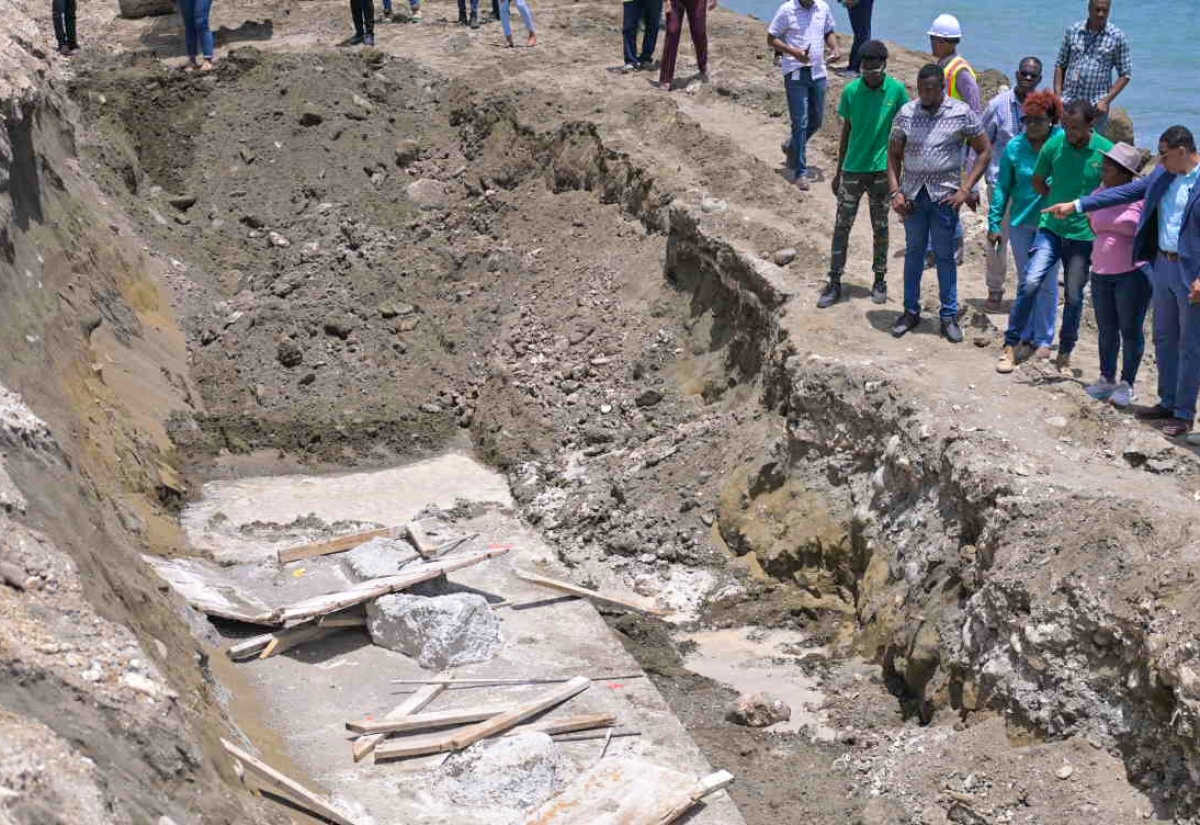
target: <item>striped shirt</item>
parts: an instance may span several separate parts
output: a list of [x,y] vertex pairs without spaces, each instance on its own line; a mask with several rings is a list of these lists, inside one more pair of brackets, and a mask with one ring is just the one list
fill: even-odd
[[1118,77],[1130,77],[1132,72],[1131,54],[1126,36],[1122,30],[1108,23],[1101,32],[1089,32],[1086,20],[1075,24],[1067,30],[1055,64],[1064,71],[1063,101],[1068,102],[1084,98],[1093,103],[1107,96],[1112,87],[1114,70]]
[[930,112],[922,106],[918,97],[903,106],[894,121],[891,139],[904,145],[901,191],[908,197],[915,197],[923,187],[931,199],[937,200],[955,193],[962,185],[963,147],[983,131],[981,120],[966,103],[946,96],[936,112]]
[[1022,105],[1015,95],[1015,91],[1010,88],[999,93],[989,101],[982,120],[984,130],[993,146],[993,153],[985,177],[988,184],[994,186],[999,172],[1000,161],[1009,142],[1015,137],[1024,132],[1024,116]]

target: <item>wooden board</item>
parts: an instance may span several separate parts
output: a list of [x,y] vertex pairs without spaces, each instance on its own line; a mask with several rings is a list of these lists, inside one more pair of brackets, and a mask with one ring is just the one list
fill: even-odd
[[566,593],[631,609],[657,616],[665,615],[665,611],[659,609],[649,604],[614,594],[595,591],[567,582],[520,570],[514,566],[512,570],[518,578]]
[[[419,689],[384,717],[386,719],[394,719],[418,712],[432,702],[439,694],[445,690],[445,682],[428,684]],[[359,762],[374,751],[375,747],[386,738],[387,734],[370,734],[358,737],[353,744],[353,757],[355,762]],[[447,670],[438,674],[438,678],[447,680],[453,677],[453,671]]]
[[397,527],[380,528],[339,536],[329,539],[288,548],[278,551],[277,558],[281,565],[307,558],[348,551],[374,538],[380,537],[395,538],[403,528]]
[[438,545],[430,539],[419,522],[414,521],[407,524],[405,527],[410,541],[420,555],[427,559],[437,555]]
[[302,600],[278,611],[278,622],[292,624],[351,607],[465,567],[477,564],[508,552],[508,549],[492,549],[445,559],[441,561],[408,568],[396,575],[367,580],[346,590]]
[[610,758],[599,762],[568,785],[564,791],[544,803],[527,816],[523,825],[666,825],[676,820],[705,796],[725,788],[734,778],[723,770],[699,780],[681,772],[638,760],[622,758]]
[[323,798],[223,738],[221,742],[226,751],[236,760],[239,775],[245,781],[247,775],[253,776],[256,785],[267,792],[281,797],[338,825],[356,825],[355,821],[349,818]]
[[296,625],[289,628],[248,638],[234,644],[226,649],[227,656],[235,661],[254,657],[265,658],[281,653],[299,644],[321,637],[338,628],[363,627],[367,621],[364,615],[335,615],[322,616],[317,621]]
[[589,687],[591,682],[585,677],[576,678],[506,712],[475,724],[445,733],[403,739],[380,744],[375,751],[375,761],[461,750],[485,738],[499,735],[531,717],[566,701]]
[[478,722],[498,716],[511,710],[507,707],[490,707],[443,710],[426,713],[409,714],[392,718],[355,720],[345,723],[346,730],[361,734],[384,733],[402,733]]
[[168,559],[145,555],[143,559],[147,561],[159,576],[163,579],[193,607],[207,615],[255,624],[272,626],[280,623],[273,608],[255,596],[237,587],[218,566],[205,560],[188,558]]

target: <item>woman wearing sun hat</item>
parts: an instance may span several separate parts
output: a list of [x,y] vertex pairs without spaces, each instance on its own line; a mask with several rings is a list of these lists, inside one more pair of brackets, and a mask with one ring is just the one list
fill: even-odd
[[[1092,254],[1092,293],[1099,338],[1100,379],[1085,389],[1093,398],[1109,402],[1118,407],[1126,407],[1135,399],[1134,384],[1145,346],[1143,327],[1152,294],[1151,285],[1143,269],[1145,262],[1134,261],[1134,240],[1145,201],[1091,211],[1089,218],[1096,236]],[[1103,154],[1102,185],[1098,191],[1124,185],[1139,176],[1142,160],[1140,151],[1126,143],[1118,143]],[[1122,355],[1120,378],[1117,382],[1118,352]]]

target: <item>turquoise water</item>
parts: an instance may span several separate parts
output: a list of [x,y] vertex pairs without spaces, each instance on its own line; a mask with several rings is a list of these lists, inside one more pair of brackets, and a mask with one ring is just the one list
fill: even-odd
[[[926,52],[929,47],[926,32],[937,13],[955,13],[964,29],[962,52],[976,68],[997,68],[1011,75],[1021,57],[1031,53],[1046,63],[1045,85],[1052,83],[1052,68],[1066,25],[1086,17],[1086,0],[980,0],[939,3],[928,0],[875,0],[872,36]],[[1169,126],[1180,122],[1200,134],[1200,74],[1195,54],[1200,42],[1200,1],[1185,0],[1114,0],[1111,22],[1124,30],[1130,41],[1134,65],[1132,83],[1117,100],[1132,114],[1140,146],[1154,146],[1160,133]],[[768,21],[778,6],[777,0],[721,0],[727,7]],[[851,32],[845,8],[831,0],[840,33]]]

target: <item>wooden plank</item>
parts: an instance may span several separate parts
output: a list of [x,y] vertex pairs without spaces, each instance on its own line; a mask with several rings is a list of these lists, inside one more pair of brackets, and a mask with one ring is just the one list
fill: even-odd
[[413,521],[408,523],[405,527],[410,541],[420,555],[427,559],[431,558],[437,554],[438,549],[438,545],[430,539],[418,521]]
[[334,629],[365,626],[365,615],[358,615],[331,615],[322,617],[316,623],[296,625],[291,628],[251,637],[232,645],[225,650],[230,659],[239,660],[254,657],[265,658],[283,652],[297,644],[317,638]]
[[666,825],[676,820],[705,796],[725,788],[734,777],[723,771],[698,780],[681,772],[638,760],[614,757],[601,761],[572,781],[564,791],[544,803],[527,816],[523,825],[625,825],[632,822],[641,825]]
[[280,622],[290,624],[345,609],[459,569],[470,566],[507,553],[508,549],[491,549],[405,569],[401,574],[368,580],[343,591],[311,598],[280,609],[278,615]]
[[546,720],[518,726],[507,732],[503,736],[511,736],[529,732],[542,732],[552,736],[562,734],[591,730],[602,727],[610,727],[616,723],[616,715],[609,713],[595,713],[563,717],[553,720]]
[[520,570],[513,565],[512,569],[515,575],[524,580],[566,593],[631,609],[657,616],[664,616],[666,612],[653,606],[618,595],[595,591],[567,582]]
[[[390,680],[392,684],[413,685],[441,684],[451,688],[467,688],[510,685],[527,685],[564,683],[575,677],[531,677],[529,678],[443,678],[421,679],[396,679]],[[592,682],[645,678],[645,673],[635,673],[609,676],[588,677]]]
[[391,527],[387,528],[379,528],[336,537],[280,550],[277,555],[278,560],[281,565],[303,559],[348,551],[376,537],[394,538],[401,528]]
[[555,742],[574,742],[614,738],[620,738],[640,736],[641,732],[635,729],[609,728],[607,732],[603,731],[588,731],[577,733],[561,735],[553,735]]
[[378,745],[375,752],[376,761],[437,753],[462,750],[483,739],[501,734],[529,718],[566,701],[589,687],[591,682],[585,677],[576,677],[564,685],[555,688],[530,701],[517,706],[506,712],[477,723],[445,733],[418,737],[411,737]]
[[[432,702],[446,688],[444,683],[434,682],[419,689],[384,717],[386,719],[394,719],[418,712]],[[358,737],[354,742],[352,750],[354,761],[359,762],[374,751],[375,747],[385,738],[387,734],[370,734]],[[450,679],[453,671],[444,671],[438,675],[444,679]]]
[[226,654],[230,659],[238,660],[257,656],[274,638],[274,633],[265,633],[245,639],[226,648]]
[[410,714],[393,718],[356,720],[345,723],[346,729],[359,734],[414,732],[434,728],[478,722],[498,716],[512,710],[505,707],[492,707],[443,710],[426,713]]
[[240,764],[244,782],[246,773],[253,775],[257,783],[267,792],[281,796],[297,805],[339,825],[357,825],[354,821],[321,797],[230,742],[222,738],[221,742],[226,751]]

